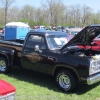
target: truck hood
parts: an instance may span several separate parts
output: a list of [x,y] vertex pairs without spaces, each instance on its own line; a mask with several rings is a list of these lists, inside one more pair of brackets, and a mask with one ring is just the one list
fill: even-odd
[[66,44],[61,48],[61,51],[65,50],[66,48],[70,46],[74,46],[78,44],[85,45],[83,46],[90,45],[94,38],[98,36],[100,33],[100,26],[88,26],[83,29],[76,35]]
[[8,83],[0,79],[0,96],[3,96],[16,91],[15,87]]

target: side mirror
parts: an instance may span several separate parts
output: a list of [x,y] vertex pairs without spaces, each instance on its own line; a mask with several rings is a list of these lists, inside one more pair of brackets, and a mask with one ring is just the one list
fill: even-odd
[[35,45],[34,49],[35,51],[39,51],[39,45]]
[[39,51],[41,53],[43,52],[39,49],[39,45],[35,45],[34,49],[35,51]]

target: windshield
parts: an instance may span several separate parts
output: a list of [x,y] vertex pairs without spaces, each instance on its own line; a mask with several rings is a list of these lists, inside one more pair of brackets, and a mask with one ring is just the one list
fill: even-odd
[[49,48],[49,49],[54,50],[55,49],[59,49],[65,45],[70,39],[70,36],[68,35],[49,35],[48,37],[47,35],[47,40]]

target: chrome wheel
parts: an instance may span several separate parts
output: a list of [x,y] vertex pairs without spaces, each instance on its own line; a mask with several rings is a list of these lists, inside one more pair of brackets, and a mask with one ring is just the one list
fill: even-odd
[[71,83],[70,78],[65,74],[63,74],[59,76],[59,83],[61,87],[65,89],[69,89],[71,87]]
[[56,82],[57,86],[63,91],[66,92],[73,91],[71,90],[75,89],[76,85],[77,87],[77,82],[76,78],[75,78],[73,73],[70,72],[72,71],[64,70],[60,70],[56,75]]
[[0,70],[1,72],[5,72],[6,70],[6,62],[4,60],[0,60]]

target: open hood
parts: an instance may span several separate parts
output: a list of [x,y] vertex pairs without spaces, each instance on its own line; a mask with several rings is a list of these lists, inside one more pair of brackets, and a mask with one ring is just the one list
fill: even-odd
[[74,46],[78,44],[85,45],[83,46],[89,45],[90,45],[90,44],[93,40],[93,39],[99,35],[100,33],[100,26],[88,26],[83,29],[76,35],[66,44],[61,48],[62,53],[64,51],[65,51],[68,46]]

